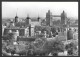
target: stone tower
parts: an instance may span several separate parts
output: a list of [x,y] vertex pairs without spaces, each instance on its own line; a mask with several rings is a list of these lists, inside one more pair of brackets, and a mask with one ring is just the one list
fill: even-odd
[[61,14],[61,23],[62,25],[66,25],[67,23],[67,19],[66,18],[67,16],[65,12],[64,13],[64,9],[63,12]]
[[46,24],[47,26],[51,26],[52,24],[52,14],[49,9],[48,12],[46,14]]
[[26,25],[30,24],[31,22],[31,20],[28,14],[26,20]]
[[18,21],[18,17],[16,12],[15,21],[16,24]]
[[67,28],[67,15],[64,11],[63,9],[63,12],[61,14],[61,29],[62,27],[61,31],[63,31],[67,30],[66,26]]

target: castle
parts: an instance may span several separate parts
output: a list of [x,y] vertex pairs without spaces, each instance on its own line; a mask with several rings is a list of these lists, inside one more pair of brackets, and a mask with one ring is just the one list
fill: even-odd
[[[41,19],[38,15],[38,18],[34,19],[30,18],[29,15],[29,13],[27,16],[25,20],[23,21],[25,22],[21,22],[20,23],[19,18],[16,13],[15,19],[11,22],[10,21],[10,25],[6,27],[4,31],[4,35],[6,35],[6,34],[10,32],[8,31],[14,32],[18,32],[19,34],[19,36],[28,36],[26,37],[30,36],[34,36],[35,34],[34,30],[35,26],[43,26],[41,25],[42,21]],[[52,15],[51,11],[49,9],[48,12],[46,14],[46,26],[49,26],[50,27],[54,25],[52,21],[53,17],[61,17],[61,22],[60,23],[63,28],[65,24],[66,26],[67,24],[67,16],[65,12],[64,11],[60,14],[62,15]]]

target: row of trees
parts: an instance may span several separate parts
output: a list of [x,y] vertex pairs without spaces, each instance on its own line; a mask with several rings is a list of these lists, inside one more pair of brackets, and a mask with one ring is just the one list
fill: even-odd
[[[59,41],[48,41],[45,38],[36,38],[36,40],[30,43],[28,43],[27,45],[13,45],[13,44],[9,44],[10,42],[8,42],[5,40],[2,42],[2,49],[5,50],[7,53],[10,53],[11,52],[12,55],[16,53],[16,54],[19,54],[19,55],[25,55],[28,56],[28,55],[43,55],[43,54],[45,55],[48,54],[53,51],[55,52],[56,51],[56,52],[59,52],[60,51],[60,49],[64,49],[62,48],[63,46],[62,44],[61,45]],[[60,47],[60,46],[62,46]],[[54,50],[56,50],[54,51]],[[62,51],[62,50],[61,51]]]

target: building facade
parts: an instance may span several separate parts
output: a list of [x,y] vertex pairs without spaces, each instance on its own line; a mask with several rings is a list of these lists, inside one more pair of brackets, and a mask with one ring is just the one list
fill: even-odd
[[8,33],[17,32],[18,30],[19,36],[29,36],[29,27],[25,27],[21,28],[12,26],[10,27],[6,27],[4,30],[4,35],[7,35]]

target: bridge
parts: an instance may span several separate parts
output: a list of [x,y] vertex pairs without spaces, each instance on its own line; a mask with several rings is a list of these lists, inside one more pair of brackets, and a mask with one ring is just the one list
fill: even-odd
[[52,15],[52,14],[49,9],[48,12],[46,14],[46,24],[50,26],[52,22],[52,17],[60,17],[61,19],[61,24],[64,25],[67,23],[67,18],[68,20],[67,15],[63,9],[63,13],[62,11],[61,15]]

